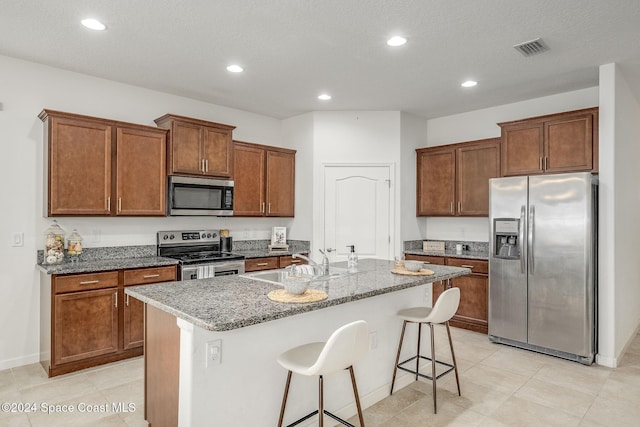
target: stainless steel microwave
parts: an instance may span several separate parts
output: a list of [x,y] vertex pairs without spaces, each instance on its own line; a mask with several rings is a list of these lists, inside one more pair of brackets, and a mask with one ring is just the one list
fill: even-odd
[[169,216],[233,216],[234,182],[210,178],[204,178],[177,176],[169,176],[167,207],[167,212]]

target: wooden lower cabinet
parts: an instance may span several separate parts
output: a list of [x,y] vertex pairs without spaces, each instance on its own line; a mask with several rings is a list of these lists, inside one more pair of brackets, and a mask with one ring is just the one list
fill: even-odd
[[454,326],[483,333],[488,333],[488,261],[483,260],[447,257],[440,257],[406,254],[405,259],[418,260],[435,264],[471,268],[472,274],[451,279],[448,284],[444,282],[433,282],[432,287],[432,303],[434,304],[439,296],[448,286],[460,288],[460,302],[458,310],[449,323]]
[[81,274],[45,276],[41,290],[41,363],[50,377],[143,354],[144,332],[144,307],[141,302],[124,294],[124,286],[176,280],[176,266],[167,266],[142,269],[113,271]]
[[118,349],[118,326],[117,287],[103,289],[69,293],[55,296],[54,333],[55,337],[54,360],[55,365],[87,359],[92,357],[116,353]]
[[[307,264],[306,260],[299,258],[294,258],[289,255],[284,255],[282,256],[275,256],[247,259],[245,261],[245,272],[250,272],[283,268],[293,264]],[[306,257],[309,253],[303,253]]]

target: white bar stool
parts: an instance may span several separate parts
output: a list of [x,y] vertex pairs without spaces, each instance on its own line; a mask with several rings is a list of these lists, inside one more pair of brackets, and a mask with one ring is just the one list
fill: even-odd
[[[436,390],[436,380],[453,370],[455,374],[458,392],[459,397],[461,394],[457,366],[450,332],[449,321],[457,311],[460,299],[460,288],[454,287],[443,292],[438,298],[433,308],[423,307],[415,307],[398,311],[398,317],[404,320],[395,363],[391,387],[390,395],[392,395],[397,371],[399,369],[415,374],[416,382],[420,376],[431,380],[433,384],[433,395],[434,413],[437,413]],[[435,357],[434,334],[433,324],[445,324],[448,336],[453,362],[453,364],[437,361]],[[408,322],[418,324],[418,336],[417,355],[399,363],[401,350],[406,326]],[[421,327],[423,323],[427,324],[430,328],[431,342],[431,358],[420,355],[420,349]],[[426,375],[419,372],[419,367],[420,359],[430,360],[432,365],[431,376]],[[446,371],[436,376],[436,363],[449,367]],[[401,366],[416,359],[416,366],[415,371]]]
[[319,376],[319,404],[317,410],[288,425],[287,427],[294,426],[310,418],[319,413],[319,426],[323,427],[323,414],[327,415],[346,426],[356,427],[323,408],[323,376],[345,369],[349,369],[360,423],[364,427],[364,422],[353,369],[353,365],[363,357],[368,349],[368,324],[362,320],[345,325],[336,330],[330,337],[327,342],[310,343],[293,348],[281,354],[277,359],[278,363],[288,371],[279,420],[278,427],[282,426],[292,373],[308,376]]

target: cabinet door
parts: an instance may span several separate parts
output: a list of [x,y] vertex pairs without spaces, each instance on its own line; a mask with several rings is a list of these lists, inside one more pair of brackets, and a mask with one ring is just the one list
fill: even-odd
[[48,159],[48,201],[47,212],[48,216],[61,215],[110,215],[111,179],[111,129],[110,125],[79,119],[52,117],[49,122]]
[[248,272],[266,270],[275,269],[279,268],[279,257],[266,257],[262,258],[245,259],[245,271]]
[[[279,259],[279,268],[283,268],[293,264],[300,265],[308,264],[309,263],[305,260],[301,258],[294,258],[291,256],[280,256]],[[308,256],[308,253],[302,253],[302,255]]]
[[[123,347],[125,350],[143,346],[144,342],[144,303],[126,294],[125,293],[124,300]],[[171,281],[176,281],[176,266],[167,266],[129,270],[125,270],[123,274],[124,287],[135,285],[143,285]]]
[[441,149],[436,149],[421,150],[417,152],[417,216],[450,216],[454,215],[455,186],[455,150],[451,148]]
[[542,163],[544,144],[543,123],[533,123],[508,126],[502,127],[502,176],[512,176],[538,174],[543,173]]
[[204,169],[204,164],[201,150],[202,130],[202,126],[174,121],[171,127],[171,161],[169,173],[174,174],[181,173],[202,176]]
[[457,149],[456,157],[457,163],[457,203],[456,210],[458,215],[465,216],[488,216],[489,208],[489,179],[500,177],[500,139],[496,139],[491,142],[486,142]]
[[207,127],[203,127],[203,157],[205,161],[205,169],[204,174],[209,176],[224,177],[228,178],[232,176],[232,150],[233,152],[231,132]]
[[458,310],[453,319],[462,324],[464,328],[486,333],[488,329],[488,278],[484,275],[472,274],[451,279],[451,286],[460,288],[460,302]]
[[591,113],[575,117],[571,117],[545,122],[544,126],[545,142],[545,159],[544,163],[546,172],[553,173],[575,171],[588,171],[593,169],[593,116]]
[[242,145],[234,144],[234,216],[263,216],[265,209],[264,189],[265,185],[265,150],[258,148]]
[[123,215],[166,216],[166,163],[165,159],[166,147],[166,132],[136,129],[117,128],[117,173],[117,198],[116,215]]
[[54,360],[56,365],[86,359],[96,356],[114,353],[118,351],[118,306],[117,287],[104,289],[55,295],[54,325],[53,325],[55,341],[54,348]]
[[295,155],[276,151],[267,151],[266,158],[266,216],[290,217],[294,217],[295,183]]

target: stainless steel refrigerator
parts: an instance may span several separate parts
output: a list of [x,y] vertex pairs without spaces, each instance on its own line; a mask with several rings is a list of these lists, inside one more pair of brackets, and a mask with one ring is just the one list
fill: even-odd
[[597,254],[597,178],[590,173],[569,173],[562,174],[499,178],[490,181],[489,340],[558,356],[587,364],[592,364],[597,348],[596,322]]

